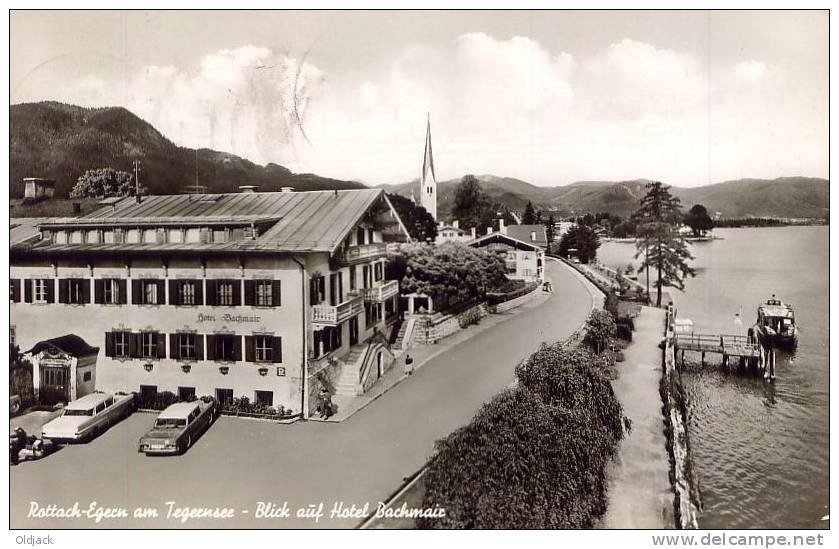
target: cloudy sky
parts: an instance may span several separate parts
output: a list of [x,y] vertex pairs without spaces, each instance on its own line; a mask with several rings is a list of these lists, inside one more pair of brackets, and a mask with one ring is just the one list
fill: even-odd
[[24,12],[11,14],[11,103],[53,99],[84,106],[122,105],[142,117],[179,145],[229,151],[259,163],[276,162],[292,169],[375,184],[409,181],[419,175],[426,119],[430,112],[438,180],[470,173],[517,177],[539,185],[563,185],[577,180],[650,178],[685,187],[743,177],[828,176],[828,12],[255,12]]

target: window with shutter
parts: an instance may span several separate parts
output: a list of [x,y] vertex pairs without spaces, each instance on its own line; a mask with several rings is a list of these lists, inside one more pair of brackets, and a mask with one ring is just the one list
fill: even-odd
[[55,303],[56,299],[55,293],[56,287],[56,279],[45,279],[46,287],[46,303]]
[[169,350],[170,358],[177,360],[180,359],[179,349],[179,334],[175,333],[169,335]]
[[233,341],[233,361],[242,361],[242,336],[235,335]]
[[274,305],[273,290],[274,288],[272,280],[262,280],[258,281],[253,281],[255,298],[255,305],[261,307],[270,307]]
[[154,332],[143,332],[139,334],[139,356],[142,358],[157,358],[157,334]]
[[58,283],[59,289],[59,297],[58,302],[64,304],[70,303],[69,298],[69,279],[59,279]]
[[255,340],[254,336],[245,336],[245,362],[255,362]]
[[10,282],[10,298],[12,302],[17,303],[21,301],[21,279],[12,279]]
[[127,281],[123,279],[117,279],[118,297],[118,304],[127,304]]
[[204,355],[204,334],[195,334],[195,360],[204,360],[205,356]]
[[272,337],[272,361],[275,363],[282,363],[282,337]]
[[142,281],[136,279],[131,281],[131,303],[137,305],[143,303],[142,294]]
[[135,358],[141,357],[141,334],[137,333],[128,333],[128,356]]
[[206,280],[206,304],[212,306],[217,305],[217,280]]
[[259,335],[255,337],[255,362],[273,362],[273,339],[271,336]]
[[115,338],[113,332],[105,332],[105,356],[110,357],[115,357]]
[[272,284],[272,306],[276,307],[281,306],[281,281],[277,280],[273,280],[271,284]]
[[169,280],[168,283],[169,288],[168,293],[168,303],[171,305],[181,305],[179,290],[180,281],[174,280]]
[[32,279],[24,279],[24,301],[28,303],[32,302]]
[[252,306],[256,304],[256,297],[255,290],[257,282],[253,280],[245,280],[245,299],[244,304]]
[[157,342],[156,345],[157,358],[166,358],[166,335],[158,332],[156,335]]
[[131,333],[126,331],[118,331],[113,333],[114,339],[114,356],[116,357],[125,358],[130,356],[130,347]]
[[97,304],[101,304],[105,303],[105,294],[104,290],[105,284],[105,280],[101,279],[94,279],[94,302]]

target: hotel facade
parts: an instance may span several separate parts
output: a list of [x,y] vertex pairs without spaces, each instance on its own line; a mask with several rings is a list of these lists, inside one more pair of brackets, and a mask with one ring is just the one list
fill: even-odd
[[[385,371],[393,358],[386,338],[398,315],[398,282],[384,279],[389,243],[409,240],[408,234],[382,190],[363,190],[149,196],[116,200],[81,218],[40,221],[31,237],[11,242],[10,292],[11,320],[15,341],[23,351],[45,348],[42,342],[73,334],[96,348],[95,388],[107,391],[136,391],[146,396],[169,390],[184,399],[209,395],[225,401],[238,396],[307,416],[314,408],[319,389],[360,393]],[[35,395],[70,396],[69,357],[55,349],[31,355]]]

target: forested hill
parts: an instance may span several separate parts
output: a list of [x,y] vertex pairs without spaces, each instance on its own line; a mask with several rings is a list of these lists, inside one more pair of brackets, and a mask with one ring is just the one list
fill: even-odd
[[142,161],[141,183],[153,194],[171,194],[181,192],[184,186],[195,184],[197,170],[198,182],[212,192],[236,192],[239,185],[259,185],[262,191],[279,190],[281,186],[291,186],[300,191],[329,189],[362,188],[362,183],[325,178],[312,174],[295,174],[285,167],[272,163],[262,166],[235,155],[208,149],[193,149],[177,146],[148,123],[122,107],[86,108],[54,102],[43,102],[12,105],[10,111],[10,197],[20,197],[23,193],[22,179],[26,177],[42,177],[56,180],[56,196],[66,197],[80,175],[88,169],[109,167],[130,172],[134,159]]

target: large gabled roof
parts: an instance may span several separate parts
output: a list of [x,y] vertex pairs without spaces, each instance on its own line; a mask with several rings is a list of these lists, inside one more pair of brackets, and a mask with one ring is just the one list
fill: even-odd
[[[524,225],[521,224],[517,225],[510,225],[505,228],[508,235],[520,241],[528,242],[545,248],[547,245],[546,229],[544,225],[538,224],[532,224]],[[530,238],[535,231],[536,240]]]
[[482,236],[468,242],[467,245],[474,247],[481,247],[489,244],[501,242],[505,243],[519,249],[527,251],[539,251],[542,249],[536,244],[526,242],[505,234],[496,231]]
[[[133,199],[126,199],[114,205],[106,206],[82,217],[42,223],[41,229],[71,229],[75,228],[171,225],[196,226],[204,225],[262,223],[266,226],[256,239],[221,243],[56,244],[44,242],[34,246],[32,250],[65,252],[74,250],[109,251],[115,249],[126,251],[265,251],[288,252],[333,252],[341,243],[348,233],[379,200],[389,205],[380,189],[357,189],[330,191],[246,193],[146,196],[139,203]],[[404,230],[395,211],[390,207],[395,225]]]

